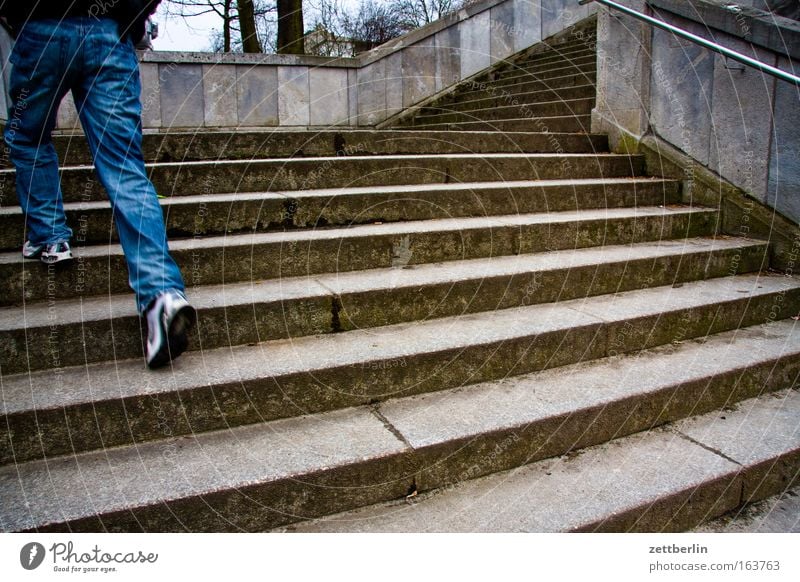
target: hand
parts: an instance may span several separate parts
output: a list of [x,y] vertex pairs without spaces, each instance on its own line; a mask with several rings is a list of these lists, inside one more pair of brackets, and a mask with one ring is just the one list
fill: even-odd
[[10,24],[5,16],[1,16],[0,19],[0,24],[9,34],[12,38],[16,38],[16,32]]

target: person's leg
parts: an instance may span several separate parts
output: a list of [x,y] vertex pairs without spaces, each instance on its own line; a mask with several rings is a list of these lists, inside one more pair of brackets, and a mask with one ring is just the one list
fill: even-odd
[[188,346],[187,333],[196,320],[196,313],[185,298],[183,280],[179,269],[169,253],[163,216],[154,187],[147,177],[141,146],[142,141],[140,87],[138,62],[131,40],[120,41],[115,21],[107,19],[80,19],[83,24],[84,47],[77,80],[72,90],[99,178],[109,196],[118,233],[128,265],[130,284],[135,293],[139,310],[147,323],[146,362],[151,369],[164,365],[182,353]]
[[31,21],[25,25],[19,35],[11,55],[10,96],[9,117],[4,133],[4,139],[9,148],[10,157],[16,169],[16,187],[18,199],[26,218],[26,247],[41,248],[48,244],[69,241],[72,232],[66,223],[58,171],[58,160],[51,136],[55,123],[58,106],[69,88],[68,65],[63,39],[51,22]]
[[169,254],[164,220],[154,187],[147,177],[141,146],[142,135],[139,70],[136,54],[130,40],[120,41],[115,21],[107,19],[82,19],[86,26],[83,59],[80,77],[73,87],[73,95],[94,161],[99,178],[109,195],[119,236],[126,258],[132,288],[141,314],[161,292],[168,290],[184,291],[184,284],[178,267]]

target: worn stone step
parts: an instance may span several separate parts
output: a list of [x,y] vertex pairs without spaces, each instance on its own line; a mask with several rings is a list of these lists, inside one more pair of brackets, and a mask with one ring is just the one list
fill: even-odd
[[583,99],[565,100],[560,100],[538,103],[501,104],[483,109],[460,110],[456,109],[440,108],[431,112],[421,113],[415,118],[417,124],[432,123],[451,123],[468,122],[478,120],[495,120],[528,118],[559,117],[585,115],[590,114],[596,100],[592,97]]
[[[251,130],[188,132],[145,133],[143,137],[143,154],[146,162],[168,162],[299,157],[347,155],[377,155],[520,152],[536,153],[553,151],[550,142],[542,135],[521,135],[512,141],[494,133],[478,132],[443,132],[437,135],[398,129],[376,130],[350,129],[308,131],[277,129],[269,130]],[[84,137],[62,135],[53,137],[62,166],[92,164]],[[607,136],[577,134],[562,137],[562,152],[608,151]]]
[[794,485],[768,498],[740,507],[692,530],[695,533],[800,533],[800,486]]
[[[521,131],[560,132],[584,132],[589,131],[591,124],[591,115],[570,116],[561,117],[550,117],[509,119],[489,121],[467,121],[456,123],[437,123],[419,122],[413,126],[418,129],[424,129],[457,131],[461,130],[472,131],[493,131],[504,133]],[[417,123],[412,118],[411,123]]]
[[[267,231],[277,229],[351,225],[455,217],[502,215],[514,211],[519,213],[674,204],[680,202],[680,182],[643,177],[637,178],[533,181],[394,186],[186,196],[161,199],[170,238]],[[75,245],[117,241],[110,204],[104,202],[66,203],[67,222],[73,227]],[[24,219],[19,207],[0,208],[0,250],[19,250],[24,242]]]
[[491,86],[501,89],[537,81],[548,81],[552,79],[559,79],[571,75],[576,75],[583,80],[583,84],[595,81],[597,65],[596,64],[596,57],[591,60],[574,64],[565,64],[558,66],[546,71],[528,72],[516,72],[500,76],[490,81]]
[[513,55],[502,63],[496,64],[482,76],[489,78],[494,74],[510,72],[525,67],[538,67],[551,66],[555,64],[567,63],[575,59],[588,55],[596,55],[596,50],[592,44],[597,40],[593,38],[591,43],[584,40],[564,44],[539,52],[525,54],[525,53]]
[[[644,174],[644,157],[615,154],[577,153],[539,154],[513,153],[484,154],[463,153],[442,155],[361,156],[210,161],[150,164],[148,170],[157,191],[164,196],[237,192],[252,192],[394,185],[542,179],[560,179],[564,163],[571,166],[570,178],[585,178],[634,176]],[[62,170],[61,181],[65,202],[87,202],[106,199],[105,193],[91,167],[71,167]],[[0,195],[14,196],[14,170],[0,170]],[[573,122],[569,131],[578,130]]]
[[[317,532],[681,532],[743,505],[783,491],[798,481],[800,470],[800,437],[797,430],[797,419],[800,414],[800,394],[795,390],[785,390],[730,404],[736,410],[716,411],[679,421],[664,428],[619,439],[552,459],[467,482],[469,475],[451,487],[415,497],[411,502],[399,500],[280,529],[280,531]],[[739,370],[739,384],[748,382],[748,371]],[[795,366],[786,381],[794,383],[798,371]],[[764,379],[765,391],[773,388],[773,378]],[[702,367],[703,363],[688,361],[689,366]],[[510,440],[509,449],[522,444]],[[671,375],[676,371],[663,369],[663,373]],[[696,391],[689,399],[699,400]],[[673,402],[663,410],[675,408]],[[714,353],[705,356],[714,361]],[[764,377],[763,369],[755,373]]]
[[[176,240],[170,243],[171,254],[181,268],[188,286],[208,285],[288,277],[335,271],[339,272],[475,258],[483,258],[534,252],[710,235],[715,232],[717,212],[709,209],[639,207],[415,221],[308,230],[256,233]],[[0,253],[0,301],[4,304],[123,292],[128,290],[128,279],[123,252],[118,245],[99,245],[73,249],[75,260],[65,269],[57,271],[36,261],[23,260],[19,252]]]
[[365,404],[479,383],[673,343],[788,317],[800,310],[800,280],[791,277],[750,274],[564,301],[343,332],[186,353],[167,370],[146,373],[141,359],[122,360],[3,377],[4,405],[0,436],[13,445],[4,450],[25,459],[163,438],[167,428],[171,437]]
[[568,74],[579,74],[596,71],[597,55],[593,52],[587,51],[569,60],[563,59],[542,64],[534,64],[522,63],[512,67],[490,71],[474,80],[480,82],[485,82],[492,85],[512,85],[518,82],[529,80],[543,80],[561,77]]
[[[191,349],[211,349],[277,339],[358,329],[585,297],[651,286],[658,286],[761,270],[768,262],[768,244],[762,242],[734,239],[691,239],[622,246],[613,246],[422,265],[412,269],[383,269],[238,284],[214,285],[191,289],[190,298],[200,314],[196,333],[191,334]],[[101,361],[142,357],[143,329],[129,294],[31,304],[0,322],[0,360],[4,374],[54,367],[54,355],[59,366],[71,366]]]
[[513,95],[492,95],[481,98],[464,100],[452,98],[439,100],[432,104],[419,110],[418,115],[425,115],[443,112],[464,111],[471,111],[487,109],[497,106],[507,106],[515,103],[524,104],[530,104],[563,100],[584,99],[595,99],[596,89],[593,85],[581,85],[579,86],[560,89],[549,89]]
[[500,72],[512,71],[528,65],[540,65],[564,62],[569,62],[575,59],[588,54],[596,55],[596,49],[592,46],[596,39],[585,39],[574,43],[566,44],[554,47],[544,52],[518,57],[511,62],[497,69]]
[[534,54],[525,55],[519,53],[501,61],[494,63],[491,68],[472,78],[481,81],[495,79],[500,75],[512,73],[524,69],[537,69],[551,68],[555,65],[562,65],[570,62],[570,59],[596,53],[584,45],[577,44],[569,46],[565,46],[559,51],[551,50]]
[[559,77],[549,79],[545,81],[523,80],[518,83],[504,87],[499,87],[490,82],[465,82],[451,94],[452,99],[459,101],[465,101],[482,98],[492,97],[513,98],[520,95],[543,91],[550,91],[558,95],[564,90],[580,86],[596,86],[595,76],[583,74],[569,74]]
[[464,83],[460,88],[442,99],[443,103],[466,102],[482,99],[495,99],[503,100],[524,99],[531,94],[544,93],[551,95],[550,100],[559,99],[563,92],[572,90],[576,87],[596,87],[596,79],[588,78],[584,75],[568,75],[568,76],[550,80],[546,82],[540,81],[531,81],[505,87],[496,87],[490,83]]
[[545,62],[522,63],[508,70],[500,70],[491,72],[484,77],[491,82],[520,80],[524,77],[546,78],[552,75],[566,71],[575,72],[582,72],[596,69],[597,55],[595,51],[584,50]]
[[[419,496],[417,503],[374,507],[291,528],[307,530],[496,530],[500,531],[629,530],[655,531],[684,529],[747,501],[773,493],[777,485],[796,479],[800,461],[800,440],[796,428],[800,397],[793,389],[753,398],[785,387],[797,377],[800,341],[793,325],[782,322],[669,348],[541,373],[508,381],[420,397],[390,401],[378,407],[362,407],[192,436],[40,461],[7,465],[0,470],[0,526],[3,530],[76,531],[258,531],[454,484],[437,495]],[[553,451],[572,454],[475,481],[483,473],[545,457]],[[671,422],[669,428],[617,439],[608,444],[575,452],[580,447]],[[714,410],[746,398],[730,413]],[[684,418],[711,410],[706,416]]]
[[552,45],[548,45],[544,43],[534,47],[530,50],[512,55],[504,66],[511,66],[523,63],[540,63],[568,58],[570,54],[591,50],[596,42],[596,36],[592,35],[587,35],[582,38]]

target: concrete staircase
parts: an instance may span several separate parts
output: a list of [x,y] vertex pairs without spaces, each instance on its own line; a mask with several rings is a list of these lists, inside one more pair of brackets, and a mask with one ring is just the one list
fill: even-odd
[[[145,136],[145,148],[152,177],[162,195],[173,250],[200,318],[190,350],[170,368],[150,373],[143,364],[140,326],[107,207],[81,144],[60,137],[64,192],[78,247],[72,268],[60,273],[21,259],[22,216],[16,207],[0,208],[0,364],[1,368],[0,529],[48,531],[483,530],[682,530],[790,487],[800,468],[799,399],[793,388],[800,368],[800,333],[790,317],[800,312],[800,280],[769,271],[769,243],[718,235],[718,211],[685,204],[679,182],[648,176],[642,156],[609,153],[605,137],[586,133],[591,102],[592,51],[567,39],[532,51],[489,74],[490,83],[457,90],[450,99],[409,114],[406,129],[190,133]],[[492,100],[495,86],[528,95],[537,117],[526,117]],[[0,170],[5,196],[14,182],[11,170]]]

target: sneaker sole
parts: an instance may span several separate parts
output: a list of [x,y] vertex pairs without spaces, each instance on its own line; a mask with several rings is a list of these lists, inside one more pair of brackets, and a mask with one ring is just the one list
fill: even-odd
[[39,255],[39,259],[46,265],[56,265],[60,263],[67,263],[72,260],[72,250],[68,250],[67,252],[63,253],[58,253],[54,255],[49,255],[45,252],[41,252]]
[[181,355],[188,348],[188,333],[196,322],[196,310],[192,307],[188,305],[180,309],[174,316],[167,333],[167,340],[166,345],[162,347],[149,364],[149,368],[154,369],[163,366]]
[[50,256],[42,254],[39,257],[42,263],[49,265],[52,265],[69,262],[74,259],[71,253],[67,255],[60,255]]

